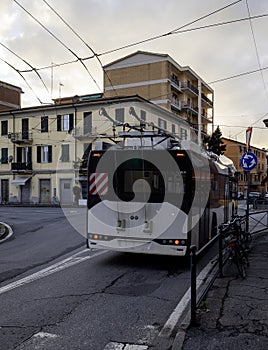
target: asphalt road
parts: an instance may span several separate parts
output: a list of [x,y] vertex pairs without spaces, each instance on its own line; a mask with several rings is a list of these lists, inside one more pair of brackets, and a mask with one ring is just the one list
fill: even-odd
[[14,232],[13,236],[8,240],[0,244],[0,283],[23,274],[32,269],[41,266],[54,260],[76,249],[85,245],[85,239],[79,234],[75,230],[68,221],[60,208],[42,208],[20,207],[1,207],[0,212],[0,221],[5,222],[11,226]]
[[[1,208],[1,220],[11,225],[15,233],[12,238],[0,244],[0,277],[2,282],[0,286],[0,348],[5,350],[14,349],[18,350],[45,349],[100,350],[112,349],[115,343],[145,346],[152,343],[162,343],[161,348],[168,348],[172,341],[171,337],[156,341],[167,320],[189,287],[189,259],[184,258],[129,254],[100,251],[90,253],[85,247],[85,239],[72,227],[60,208]],[[199,267],[204,266],[205,260]],[[75,214],[74,209],[71,214]]]

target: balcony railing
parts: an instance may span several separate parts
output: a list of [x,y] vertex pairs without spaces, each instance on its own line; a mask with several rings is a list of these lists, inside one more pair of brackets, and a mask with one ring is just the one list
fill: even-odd
[[194,94],[198,95],[199,91],[198,88],[193,85],[187,81],[181,83],[181,88],[184,89],[188,89],[194,93]]
[[[83,127],[77,127],[72,130],[72,136],[77,139],[82,140],[95,139],[93,138],[97,137],[97,131],[96,127],[90,132],[85,132]],[[94,131],[95,129],[95,133]]]
[[170,78],[172,85],[180,91],[181,91],[181,82],[177,77],[173,76],[172,76]]
[[171,103],[171,108],[177,110],[181,111],[182,108],[181,101],[180,101],[176,99],[172,98]]
[[206,103],[212,107],[213,106],[213,102],[206,96],[202,93],[201,92],[201,97]]
[[13,143],[22,144],[31,144],[33,142],[32,133],[27,132],[29,131],[23,131],[25,132],[10,133],[8,136],[11,140]]
[[11,163],[11,170],[14,172],[32,172],[32,162],[19,162],[15,163]]

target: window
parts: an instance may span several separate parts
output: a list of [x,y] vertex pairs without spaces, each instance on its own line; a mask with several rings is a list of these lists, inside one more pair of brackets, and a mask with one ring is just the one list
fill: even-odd
[[176,133],[176,128],[175,124],[172,124],[172,133]]
[[115,112],[115,117],[116,121],[120,123],[124,123],[124,108],[118,108],[120,109],[116,109]]
[[62,151],[60,160],[63,162],[69,162],[69,145],[67,144],[63,144],[61,147],[61,149]]
[[180,136],[182,140],[187,140],[187,130],[182,128],[181,128],[180,132]]
[[88,159],[89,154],[92,149],[92,143],[88,144],[89,143],[86,143],[83,145],[84,151],[82,158],[83,159]]
[[140,114],[141,120],[146,121],[146,111],[141,110]]
[[73,114],[67,114],[63,115],[57,115],[57,131],[66,131],[71,132],[74,126],[74,121]]
[[160,128],[167,129],[167,121],[164,120],[160,118],[158,118],[158,125]]
[[48,132],[48,116],[44,116],[42,117],[41,118],[41,132]]
[[83,123],[84,125],[84,135],[92,133],[92,112],[85,112],[84,115]]
[[8,122],[7,120],[5,121],[1,121],[1,135],[3,136],[8,135]]
[[48,146],[37,146],[37,163],[51,163],[52,161],[52,146],[50,145]]
[[28,139],[29,137],[29,120],[28,118],[24,118],[23,120],[22,118],[22,138],[24,139]]
[[3,164],[7,164],[8,162],[8,148],[2,148],[1,151],[1,163]]
[[17,147],[16,152],[17,158],[17,162],[20,163],[24,163],[31,164],[32,160],[32,147]]

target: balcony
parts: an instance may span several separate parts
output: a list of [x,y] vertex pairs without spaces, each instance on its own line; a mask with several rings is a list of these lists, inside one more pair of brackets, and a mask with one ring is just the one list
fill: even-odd
[[23,132],[13,133],[8,134],[8,136],[13,143],[18,144],[32,144],[33,140],[32,135],[33,134],[26,131]]
[[173,98],[172,97],[171,104],[171,109],[177,111],[181,111],[182,108],[181,101],[177,100],[179,99]]
[[32,162],[19,162],[15,163],[11,163],[11,171],[14,173],[32,173]]
[[211,108],[213,107],[213,102],[206,96],[202,93],[201,92],[201,97],[204,102]]
[[[84,129],[81,127],[77,127],[72,130],[72,136],[77,139],[81,141],[85,141],[92,142],[96,137],[97,139],[98,135],[96,132],[94,134],[91,130],[91,132],[84,132]],[[96,129],[95,127],[94,129]]]
[[172,87],[181,92],[181,83],[176,76],[172,75],[171,75],[170,79]]
[[194,96],[194,97],[198,96],[199,92],[198,88],[193,85],[187,81],[181,83],[181,89],[184,90],[188,90],[189,95]]
[[181,109],[183,110],[187,110],[191,112],[192,114],[197,116],[198,114],[198,107],[193,107],[193,105],[192,104],[187,102],[188,101],[182,101],[181,104]]

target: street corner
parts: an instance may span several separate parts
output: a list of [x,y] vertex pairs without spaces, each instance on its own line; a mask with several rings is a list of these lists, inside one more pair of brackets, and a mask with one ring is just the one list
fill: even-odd
[[0,222],[0,243],[1,243],[9,238],[13,235],[13,231],[11,227],[7,224],[3,222]]

